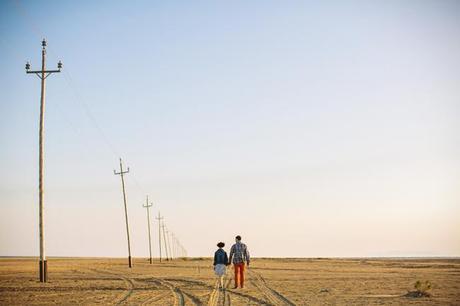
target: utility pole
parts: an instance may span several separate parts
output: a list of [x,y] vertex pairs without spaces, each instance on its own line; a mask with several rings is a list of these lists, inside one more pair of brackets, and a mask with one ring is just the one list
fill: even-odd
[[148,202],[148,194],[146,197],[146,204],[142,206],[145,207],[147,209],[147,213],[148,229],[149,247],[149,259],[151,265],[152,263],[152,252],[151,239],[150,222],[150,210],[149,210],[152,205],[153,207],[153,204]]
[[164,220],[163,223],[161,227],[162,227],[163,233],[163,238],[165,246],[166,260],[167,261],[169,261],[168,250],[167,242],[166,238],[165,229]]
[[173,257],[171,249],[170,233],[170,231],[168,230],[166,230],[166,236],[168,241],[168,245],[169,255],[171,262],[173,259]]
[[121,158],[119,159],[120,165],[120,172],[116,172],[114,169],[114,174],[116,175],[120,175],[121,179],[123,195],[124,207],[127,236],[128,248],[128,263],[130,269],[132,266],[131,252],[130,245],[130,241],[129,228],[128,219],[127,208],[126,197],[124,179],[124,174],[130,173],[129,172],[129,168],[125,171],[123,171],[122,159]]
[[172,235],[173,248],[173,252],[174,258],[175,258],[179,257],[177,255],[177,243],[174,233],[171,233]]
[[170,231],[170,237],[172,252],[172,256],[174,259],[178,257],[176,255],[175,242],[174,233]]
[[41,70],[34,71],[30,71],[30,64],[28,61],[25,67],[26,73],[31,74],[29,73],[36,74],[41,80],[40,112],[39,127],[39,248],[40,252],[39,269],[39,276],[40,282],[47,282],[47,262],[45,253],[44,230],[44,178],[43,180],[44,173],[44,124],[45,102],[45,90],[46,88],[45,79],[53,73],[61,72],[62,64],[60,60],[57,65],[58,69],[56,70],[46,70],[46,48],[47,44],[45,39],[42,40],[42,65]]
[[161,263],[162,258],[161,249],[162,251],[161,246],[161,219],[162,221],[163,217],[162,218],[159,211],[158,213],[158,217],[156,218],[158,221],[158,225],[159,225],[158,229],[159,237],[159,257]]

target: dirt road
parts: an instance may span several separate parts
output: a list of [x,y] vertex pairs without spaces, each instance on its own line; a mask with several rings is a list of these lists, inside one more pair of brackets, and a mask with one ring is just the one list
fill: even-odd
[[[213,274],[210,259],[181,260],[149,264],[145,259],[135,259],[133,268],[129,269],[124,259],[49,258],[49,283],[43,284],[37,281],[37,259],[2,258],[0,262],[0,305],[80,304],[131,305],[262,305],[309,305],[340,304],[379,305],[385,304],[406,305],[460,305],[460,260],[456,259],[385,260],[367,259],[254,259],[251,267],[247,272],[247,281],[244,289],[233,289],[233,271],[229,269],[224,289],[220,290],[216,279]],[[412,287],[416,280],[429,280],[433,285],[431,298],[409,298],[404,296]]]

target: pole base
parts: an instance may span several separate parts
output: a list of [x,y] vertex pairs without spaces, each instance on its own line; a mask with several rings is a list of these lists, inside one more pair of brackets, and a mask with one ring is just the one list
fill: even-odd
[[48,277],[47,268],[47,260],[40,260],[39,263],[39,276],[40,282],[47,282],[47,275]]
[[132,268],[132,260],[130,255],[128,258],[129,269],[130,268]]
[[150,264],[154,263],[153,262],[151,257],[149,261],[150,261]]

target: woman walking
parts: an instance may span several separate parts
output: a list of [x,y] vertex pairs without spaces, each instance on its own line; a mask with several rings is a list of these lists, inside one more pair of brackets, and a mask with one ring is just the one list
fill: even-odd
[[226,273],[226,267],[229,263],[227,254],[223,249],[226,243],[220,242],[217,244],[218,250],[215,252],[214,257],[214,270],[219,279],[219,288],[222,289],[224,288],[224,277]]

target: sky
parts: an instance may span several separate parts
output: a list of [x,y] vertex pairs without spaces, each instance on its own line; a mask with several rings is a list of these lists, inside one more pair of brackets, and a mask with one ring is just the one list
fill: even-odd
[[[1,91],[0,108],[0,256],[38,256],[38,132],[40,80],[23,69],[28,60],[34,70],[40,68],[41,38],[48,40],[47,65],[50,70],[62,59],[64,70],[47,78],[45,129],[45,241],[47,256],[128,256],[120,177],[113,174],[120,156],[130,171],[125,177],[132,252],[136,258],[149,255],[145,196],[153,200],[152,215],[163,214],[168,228],[174,232],[191,256],[212,256],[220,240],[230,246],[237,234],[242,236],[253,257],[460,256],[460,122],[460,2],[452,1],[45,1],[0,0],[0,87]],[[153,253],[158,256],[158,221],[152,217]]]

